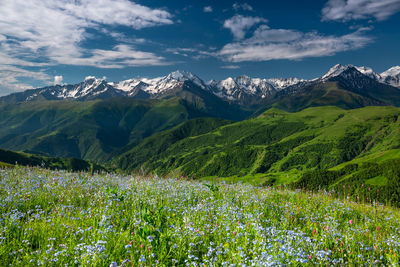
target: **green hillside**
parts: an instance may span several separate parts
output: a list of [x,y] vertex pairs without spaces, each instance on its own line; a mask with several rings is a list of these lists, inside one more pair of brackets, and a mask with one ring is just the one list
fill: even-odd
[[[351,90],[339,82],[329,81],[331,82],[319,83],[313,83],[298,90],[299,91],[287,92],[283,91],[282,94],[277,94],[274,98],[266,99],[261,107],[261,111],[272,107],[292,112],[299,111],[306,108],[321,106],[336,106],[345,109],[351,109],[360,108],[368,106],[383,106],[392,104],[398,106],[400,102],[399,94],[397,89],[377,83],[373,89],[363,92]],[[378,97],[379,93],[381,97]]]
[[183,101],[175,98],[166,100],[151,100],[143,101],[125,98],[117,99],[101,100],[81,102],[77,101],[57,101],[31,102],[12,105],[0,105],[0,147],[16,151],[22,151],[50,156],[79,158],[101,162],[106,162],[112,153],[131,144],[137,144],[143,139],[155,133],[175,126],[189,119],[205,115]]
[[186,121],[180,125],[173,128],[153,135],[137,145],[128,150],[121,156],[116,153],[115,157],[119,159],[113,161],[113,166],[125,170],[131,170],[140,168],[147,162],[159,154],[167,150],[167,149],[183,139],[201,135],[213,130],[221,126],[222,126],[233,122],[215,118],[200,118]]
[[[304,171],[329,169],[349,161],[383,152],[400,148],[399,122],[400,109],[393,107],[368,107],[359,109],[345,110],[335,107],[314,107],[295,113],[290,113],[274,109],[270,109],[256,118],[224,125],[205,133],[194,135],[171,142],[169,133],[161,133],[154,137],[147,138],[139,145],[126,152],[117,160],[116,164],[124,169],[132,171],[143,165],[148,171],[154,171],[160,174],[166,174],[178,171],[190,176],[201,177],[230,177],[236,180],[245,179],[250,176],[259,182],[272,183],[287,183],[299,179]],[[175,127],[173,131],[179,131],[180,127],[187,127],[188,123]],[[394,154],[388,158],[396,158],[398,154]],[[158,144],[170,144],[162,146]]]
[[62,170],[79,171],[96,171],[105,170],[103,167],[97,164],[79,159],[73,158],[62,158],[48,157],[19,152],[14,152],[0,149],[0,168],[8,168],[16,166],[14,165],[31,166],[40,166],[45,168]]

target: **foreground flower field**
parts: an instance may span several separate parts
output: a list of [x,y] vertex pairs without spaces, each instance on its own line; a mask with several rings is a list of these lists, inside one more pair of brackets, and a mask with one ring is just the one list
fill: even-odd
[[308,193],[283,189],[259,188],[246,185],[207,184],[203,182],[169,179],[125,177],[111,174],[90,175],[90,174],[17,167],[13,169],[0,170],[0,266],[27,266],[219,266],[235,266],[330,265],[390,265],[399,263],[400,243],[400,212],[383,206],[371,206],[340,201],[322,193]]

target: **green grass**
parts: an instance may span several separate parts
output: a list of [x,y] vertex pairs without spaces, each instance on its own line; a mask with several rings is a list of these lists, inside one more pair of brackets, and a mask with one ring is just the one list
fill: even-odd
[[108,100],[85,101],[55,101],[33,102],[10,105],[0,105],[0,147],[12,150],[65,158],[72,157],[104,163],[114,156],[113,152],[122,154],[124,149],[138,143],[143,139],[157,132],[171,128],[191,118],[205,115],[181,103],[180,99],[154,100],[143,101],[132,99],[106,99]]
[[69,173],[64,171],[50,171],[42,169],[17,167],[0,171],[0,266],[31,266],[35,265],[56,266],[173,266],[194,265],[198,266],[249,265],[279,265],[310,266],[321,265],[354,266],[393,265],[399,262],[400,244],[400,210],[381,205],[369,205],[361,201],[355,202],[333,198],[331,194],[323,191],[319,192],[293,191],[285,187],[271,188],[262,188],[244,184],[231,184],[205,181],[192,181],[185,179],[161,179],[157,177],[137,177],[106,174]]
[[387,185],[388,182],[386,177],[382,176],[377,176],[373,178],[371,178],[365,181],[366,184],[378,186],[383,186]]
[[28,153],[8,151],[6,150],[0,149],[0,167],[14,167],[19,165],[26,166],[40,166],[51,169],[61,169],[73,171],[103,171],[106,169],[104,167],[95,163],[73,158],[63,158],[49,157],[37,155],[28,154]]
[[4,168],[2,169],[7,168],[11,168],[15,166],[13,165],[8,163],[2,162],[0,160],[0,168]]
[[[234,123],[230,123],[219,126],[214,123],[207,127],[214,120],[204,121],[202,125],[207,131],[199,133],[194,131],[187,135],[181,135],[171,141],[171,131],[162,132],[145,139],[139,144],[133,147],[120,157],[115,160],[115,165],[124,170],[135,171],[141,168],[162,175],[178,172],[195,177],[208,177],[217,176],[226,180],[248,181],[254,179],[253,183],[275,180],[276,184],[290,183],[298,180],[305,171],[323,169],[341,168],[356,161],[362,162],[374,155],[380,157],[387,152],[386,158],[399,158],[400,154],[396,152],[400,144],[400,126],[398,118],[400,114],[399,108],[391,107],[369,107],[351,110],[344,110],[337,107],[324,107],[308,108],[296,113],[291,113],[275,109],[270,109],[256,118]],[[177,132],[194,126],[196,124],[185,123],[175,127],[172,131]]]

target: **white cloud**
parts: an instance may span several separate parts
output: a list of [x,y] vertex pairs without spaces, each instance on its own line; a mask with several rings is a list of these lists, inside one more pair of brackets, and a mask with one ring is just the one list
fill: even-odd
[[259,17],[247,17],[240,15],[235,15],[235,16],[229,19],[225,20],[223,26],[231,31],[234,36],[237,40],[245,38],[246,32],[248,30],[255,25],[262,22],[267,22],[267,20],[263,18]]
[[252,37],[238,42],[230,43],[224,46],[217,54],[224,60],[232,62],[253,61],[266,61],[278,59],[299,60],[304,58],[315,57],[330,56],[340,52],[358,49],[363,47],[372,41],[370,37],[366,36],[363,29],[357,31],[352,33],[340,36],[335,36],[331,35],[327,36],[322,35],[315,32],[305,33],[294,30],[282,29],[271,29],[265,25],[261,25],[254,33]]
[[238,69],[241,67],[237,65],[224,65],[226,66],[222,66],[219,68],[228,69]]
[[0,90],[0,95],[4,95],[13,92],[26,90],[32,88],[32,86],[23,82],[21,82],[20,78],[28,78],[32,80],[41,81],[50,81],[51,77],[43,71],[31,71],[23,69],[18,67],[6,65],[0,65],[0,88],[3,90]]
[[82,0],[78,1],[70,0],[62,1],[57,5],[61,9],[65,9],[66,12],[78,18],[93,22],[104,24],[125,25],[137,29],[165,24],[172,24],[171,15],[169,12],[159,9],[152,9],[135,3],[128,0]]
[[62,54],[65,57],[77,59],[83,56],[86,51],[80,46],[82,41],[86,40],[89,36],[86,31],[89,28],[102,28],[101,24],[114,25],[121,25],[139,29],[164,24],[171,24],[171,15],[166,11],[157,9],[153,9],[133,3],[128,0],[104,0],[100,1],[90,0],[83,0],[79,1],[71,0],[60,1],[48,0],[5,0],[0,11],[0,34],[7,36],[7,40],[1,43],[6,42],[10,50],[18,55],[27,55],[30,53],[34,53],[48,61],[55,61],[55,63],[64,64],[55,60]]
[[137,51],[132,47],[128,45],[122,44],[115,46],[113,50],[94,49],[90,51],[90,55],[76,58],[66,56],[61,54],[53,57],[57,62],[63,62],[63,64],[72,65],[87,66],[91,66],[101,68],[123,68],[127,66],[157,66],[164,65],[168,64],[165,62],[163,57],[156,56],[155,54],[148,52]]
[[[127,46],[121,45],[109,50],[103,49],[89,49],[82,46],[85,41],[94,36],[88,33],[89,29],[107,34],[116,39],[111,32],[104,31],[104,25],[115,26],[120,25],[136,29],[161,25],[173,24],[172,15],[167,11],[160,9],[153,9],[127,0],[2,0],[0,11],[0,66],[9,68],[13,66],[22,67],[28,67],[63,64],[97,66],[104,68],[115,67],[165,64],[164,59],[148,52],[139,51],[133,46]],[[138,38],[136,43],[144,43],[143,39]],[[16,81],[19,76],[15,76]]]
[[400,0],[334,0],[329,0],[326,4],[322,11],[322,20],[329,21],[329,20],[338,21],[345,21],[363,19],[367,19],[374,18],[379,21],[384,20],[396,13],[400,11]]
[[302,33],[294,30],[282,29],[271,29],[266,25],[262,25],[256,29],[254,33],[252,38],[248,41],[258,43],[256,42],[263,41],[261,42],[267,41],[272,43],[281,42],[288,42],[297,40],[302,37]]
[[237,11],[241,9],[247,11],[253,11],[253,7],[251,6],[247,3],[243,3],[239,4],[240,3],[234,3],[232,7],[233,7],[233,9]]
[[210,6],[205,6],[203,9],[204,12],[209,13],[213,12],[213,8]]
[[187,57],[197,60],[211,57],[215,57],[215,52],[210,52],[216,48],[212,47],[208,47],[208,51],[205,50],[204,47],[200,47],[202,48],[169,48],[165,50],[168,52],[177,55]]
[[56,75],[58,76],[54,76],[54,83],[52,84],[57,85],[61,85],[63,82],[63,76],[61,75]]

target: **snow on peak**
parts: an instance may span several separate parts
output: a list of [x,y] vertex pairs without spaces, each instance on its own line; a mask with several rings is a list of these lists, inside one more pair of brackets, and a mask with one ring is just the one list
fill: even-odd
[[143,86],[142,90],[150,94],[155,95],[162,92],[176,88],[182,85],[185,81],[190,81],[202,88],[206,90],[206,86],[202,80],[195,75],[187,71],[179,70],[172,72],[166,76],[152,79],[144,78],[140,79],[141,82],[146,84],[149,86]]
[[321,79],[325,80],[330,78],[338,76],[343,72],[349,69],[355,67],[352,65],[345,65],[337,64],[330,68],[330,69],[326,74],[321,77]]
[[107,83],[117,89],[121,90],[125,92],[129,92],[133,90],[141,81],[136,79],[130,79],[122,81],[121,81],[117,83],[111,82]]
[[291,78],[274,78],[268,79],[268,82],[272,84],[277,90],[281,90],[293,85],[297,84],[301,82],[305,82],[307,80],[301,79],[300,79],[293,77],[289,77]]
[[168,75],[170,78],[175,79],[181,81],[189,80],[197,78],[195,75],[190,72],[182,70],[178,70],[173,72],[172,72]]
[[123,81],[116,83],[107,83],[112,86],[118,89],[129,93],[138,89],[142,90],[152,95],[156,95],[162,92],[176,88],[182,85],[186,81],[190,81],[202,88],[206,90],[206,86],[202,80],[195,75],[187,71],[179,70],[172,72],[166,76],[155,78],[143,78],[131,79]]
[[84,81],[74,86],[73,86],[72,90],[67,90],[66,86],[62,91],[62,93],[57,97],[62,98],[78,98],[85,97],[91,95],[97,95],[102,93],[108,90],[111,86],[105,82],[105,76],[101,79],[99,79],[94,76],[87,76]]
[[205,85],[203,81],[195,75],[193,73],[186,71],[182,70],[178,70],[173,72],[172,72],[165,78],[168,79],[172,79],[181,82],[190,81],[194,83],[200,87],[204,89],[205,89]]
[[208,83],[210,87],[214,94],[222,98],[230,100],[238,100],[246,96],[254,96],[263,98],[271,94],[272,91],[274,91],[274,87],[265,79],[256,78],[252,78],[246,75],[242,75],[234,78],[230,77],[224,80],[218,81],[213,80]]
[[94,76],[86,76],[84,80],[84,81],[95,80],[96,80],[96,77]]
[[379,81],[381,78],[381,77],[378,73],[374,72],[372,68],[363,66],[359,67],[355,67],[358,71],[367,76],[371,78]]
[[238,86],[238,85],[235,80],[231,77],[229,77],[226,79],[221,81],[219,84],[218,88],[222,89],[231,90],[236,87]]
[[384,72],[381,73],[381,76],[384,78],[388,76],[396,76],[400,75],[400,66],[394,66]]
[[400,88],[400,66],[395,66],[393,67],[392,67],[386,71],[380,74],[380,75],[382,78],[382,82],[383,82],[392,86]]

